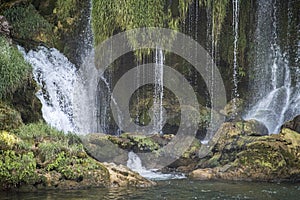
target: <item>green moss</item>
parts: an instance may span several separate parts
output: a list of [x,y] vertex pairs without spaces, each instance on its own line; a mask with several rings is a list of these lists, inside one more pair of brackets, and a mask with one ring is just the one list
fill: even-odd
[[9,130],[17,128],[23,124],[20,114],[20,113],[13,109],[7,105],[1,102],[0,103],[0,130]]
[[199,140],[194,140],[188,149],[188,150],[183,153],[182,157],[185,158],[192,158],[196,157],[197,154],[201,146],[201,142],[200,144]]
[[[14,130],[14,133],[0,132],[0,189],[5,189],[18,188],[23,185],[34,185],[51,186],[60,184],[64,187],[68,187],[62,183],[65,181],[73,181],[78,183],[78,188],[81,181],[85,180],[84,184],[88,184],[89,187],[92,187],[94,183],[98,186],[104,186],[108,184],[109,176],[108,170],[100,163],[88,156],[86,153],[79,137],[73,134],[68,134],[66,135],[61,132],[56,130],[41,122],[37,124],[24,125],[18,129]],[[57,174],[54,176],[49,176],[49,174]],[[92,176],[96,174],[96,178]],[[83,185],[85,188],[87,185]]]
[[299,133],[287,128],[283,128],[281,131],[280,135],[286,140],[289,142],[290,142],[291,146],[294,148],[300,147],[300,135]]
[[29,141],[34,141],[32,140],[40,141],[38,140],[48,139],[52,141],[60,141],[66,137],[62,131],[58,131],[43,122],[38,122],[40,123],[36,123],[25,125],[15,130],[14,129],[14,134],[15,134],[22,139]]
[[29,6],[16,6],[11,8],[4,11],[3,14],[11,24],[13,28],[13,36],[16,38],[24,40],[31,40],[47,42],[51,42],[52,38],[52,30],[53,26],[39,14],[32,4],[27,5]]
[[154,141],[151,137],[148,136],[135,134],[126,133],[121,135],[122,138],[128,138],[131,142],[133,147],[137,147],[139,151],[148,151],[153,152],[151,151],[158,150],[160,147],[160,145]]
[[207,161],[207,165],[210,167],[215,167],[220,165],[220,161],[219,163],[221,156],[221,154],[215,154],[214,156]]
[[18,89],[24,82],[28,77],[31,66],[26,62],[21,54],[16,47],[9,45],[8,41],[4,38],[0,36],[0,99],[3,99],[7,97],[7,95],[10,95]]
[[79,1],[77,0],[57,0],[56,5],[56,7],[53,11],[53,13],[55,13],[60,21],[69,21],[73,19],[71,19],[77,11],[77,5]]
[[14,92],[13,96],[9,99],[6,101],[10,102],[17,111],[20,112],[22,120],[25,124],[31,123],[38,122],[43,119],[42,116],[42,105],[39,99],[35,95],[39,88],[35,81],[34,82],[33,77],[30,77],[19,89]]

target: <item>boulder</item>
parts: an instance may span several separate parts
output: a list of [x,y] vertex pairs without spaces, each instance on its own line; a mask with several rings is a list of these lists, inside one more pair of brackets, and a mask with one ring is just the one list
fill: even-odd
[[108,169],[110,178],[110,186],[113,187],[125,187],[129,186],[140,187],[148,187],[156,185],[156,183],[147,179],[144,178],[138,174],[139,173],[134,172],[127,167],[123,165],[117,165],[114,163],[103,163],[106,168]]
[[96,133],[94,134],[89,134],[81,138],[85,148],[88,154],[97,160],[101,162],[113,162],[119,164],[125,164],[128,158],[127,153],[128,155],[127,151],[122,149],[122,145],[126,146],[129,143],[125,140],[121,141],[119,141],[120,139],[116,136],[112,136],[100,133]]
[[200,157],[202,154],[202,158],[198,163],[196,169],[190,173],[190,177],[203,180],[214,179],[237,180],[273,181],[300,181],[300,134],[290,129],[284,128],[280,134],[268,135],[266,133],[265,127],[261,124],[252,120],[251,121],[241,122],[228,122],[223,124],[210,142],[206,145],[202,145],[200,151]]
[[297,116],[293,119],[285,123],[282,127],[283,128],[288,128],[297,132],[300,133],[300,115]]

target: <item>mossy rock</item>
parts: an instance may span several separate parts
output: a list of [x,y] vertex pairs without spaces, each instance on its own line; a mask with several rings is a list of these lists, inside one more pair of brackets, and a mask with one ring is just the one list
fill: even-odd
[[85,136],[82,137],[82,141],[83,143],[85,148],[89,155],[101,162],[113,162],[117,164],[125,164],[128,158],[128,153],[127,151],[122,149],[122,147],[127,145],[118,140],[118,137],[116,137],[98,133],[99,134],[89,134]]
[[288,128],[297,132],[300,133],[300,115],[297,116],[293,118],[295,119],[293,119],[285,123],[282,127],[284,128]]
[[239,153],[234,163],[239,168],[243,169],[240,175],[245,177],[248,176],[255,180],[266,180],[270,181],[275,180],[281,180],[300,181],[300,139],[299,134],[289,129],[283,129],[281,133],[277,135],[266,136],[257,141],[251,143],[247,145],[247,149]]
[[[195,172],[191,173],[191,177],[203,179],[203,178],[200,172],[210,172],[205,178],[210,179],[243,180],[272,181],[300,181],[300,135],[296,132],[286,128],[282,129],[281,134],[269,135],[263,135],[253,134],[253,130],[243,131],[241,129],[240,122],[224,123],[218,132],[218,139],[215,140],[213,146],[208,154],[199,161],[197,168],[198,168]],[[252,123],[246,122],[249,128],[254,127]]]
[[49,189],[55,188],[66,189],[75,189],[91,187],[107,187],[110,185],[109,180],[109,175],[107,169],[99,162],[88,156],[85,152],[80,140],[77,136],[70,134],[66,135],[42,123],[37,124],[25,125],[9,133],[5,132],[1,132],[1,146],[0,155],[1,153],[0,165],[1,189],[21,190],[42,188]]
[[36,93],[39,89],[35,81],[34,81],[32,76],[31,75],[23,85],[22,87],[15,91],[13,95],[9,100],[13,105],[15,109],[19,111],[21,115],[23,122],[27,124],[30,123],[38,122],[43,119],[41,109],[42,111],[42,105],[40,101],[36,96]]
[[153,136],[151,135],[147,136],[142,134],[134,133],[125,133],[121,135],[121,138],[125,138],[129,139],[132,145],[131,149],[136,152],[152,152],[159,149],[160,147],[160,145],[154,141],[151,137]]
[[15,129],[19,127],[23,124],[20,113],[10,107],[2,102],[0,102],[0,130],[8,130]]
[[241,151],[241,150],[245,149],[245,145],[256,140],[261,136],[267,135],[267,130],[265,126],[254,120],[246,121],[229,122],[223,123],[219,129],[212,138],[207,145],[202,145],[199,152],[199,157],[201,158],[216,152],[222,153],[221,164],[225,164],[234,160],[237,152]]
[[24,47],[33,48],[37,46],[41,43],[50,44],[54,44],[54,37],[52,30],[54,25],[50,24],[43,16],[42,17],[33,5],[29,3],[21,3],[19,4],[15,4],[7,9],[3,10],[3,14],[12,25],[12,33],[13,39],[24,46]]
[[220,113],[224,115],[229,119],[241,119],[241,115],[244,110],[245,104],[244,100],[239,98],[235,98],[231,100],[230,100],[225,107],[221,110],[220,109]]

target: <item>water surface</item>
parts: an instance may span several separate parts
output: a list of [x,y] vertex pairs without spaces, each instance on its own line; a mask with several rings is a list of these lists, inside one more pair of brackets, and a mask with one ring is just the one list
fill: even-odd
[[266,183],[244,182],[234,182],[212,181],[194,181],[186,179],[182,179],[180,180],[171,180],[159,181],[157,186],[149,188],[120,188],[106,189],[102,188],[85,190],[79,190],[59,191],[59,190],[43,192],[42,191],[31,193],[16,193],[14,192],[0,193],[0,199],[62,199],[66,200],[87,199],[99,199],[108,200],[112,199],[117,200],[139,200],[143,199],[148,200],[165,199],[169,200],[208,199],[249,199],[272,200],[283,200],[281,199],[298,200],[300,197],[300,183],[295,184],[287,183]]

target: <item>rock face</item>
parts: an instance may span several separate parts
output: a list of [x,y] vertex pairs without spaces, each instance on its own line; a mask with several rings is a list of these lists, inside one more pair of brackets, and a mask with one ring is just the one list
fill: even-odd
[[300,181],[300,135],[296,132],[286,128],[282,129],[281,133],[276,135],[266,135],[265,128],[260,124],[254,121],[248,122],[224,123],[217,133],[214,139],[215,141],[209,144],[212,146],[205,148],[203,146],[200,152],[206,150],[207,152],[204,157],[200,160],[196,169],[190,173],[190,177],[203,180],[214,179],[239,180],[275,181],[285,180],[294,181]]
[[[290,129],[286,128],[282,129],[281,133],[277,135],[268,135],[268,130],[264,125],[257,121],[253,120],[247,121],[224,122],[211,141],[206,145],[199,142],[196,138],[191,146],[175,161],[162,169],[163,172],[177,171],[189,174],[192,178],[204,180],[218,179],[233,180],[279,181],[281,180],[296,181],[300,181],[300,134]],[[127,158],[127,152],[132,151],[139,153],[150,152],[163,153],[167,154],[169,152],[163,152],[162,147],[171,142],[174,135],[152,135],[146,136],[135,133],[126,133],[120,137],[97,134],[89,139],[92,148],[96,153],[102,150],[106,156],[110,152],[109,156],[115,156],[116,161],[120,162],[122,159],[123,165]],[[141,160],[144,166],[151,166],[151,160]],[[112,151],[110,147],[119,149],[125,156],[121,157],[118,152]],[[120,179],[128,179],[127,176]],[[110,145],[106,146],[109,142]]]
[[300,115],[298,116],[296,116],[293,120],[286,122],[283,126],[283,128],[288,128],[297,132],[300,133]]
[[165,162],[167,163],[172,163],[166,167],[165,165],[161,166],[154,165],[153,159],[157,159],[158,155],[165,155],[166,159],[170,159],[172,152],[167,152],[162,149],[176,136],[169,134],[164,135],[156,134],[146,136],[141,134],[135,133],[125,133],[120,136],[121,137],[102,134],[91,134],[86,136],[82,138],[83,143],[89,155],[102,162],[112,162],[125,165],[128,159],[128,153],[132,151],[138,154],[141,153],[147,153],[151,152],[154,154],[147,156],[141,158],[143,165],[148,168],[158,168],[165,167],[162,171],[172,171],[176,170],[182,172],[187,172],[193,169],[196,165],[198,161],[197,153],[199,150],[201,145],[199,141],[195,139],[192,143],[190,147],[175,161]]

